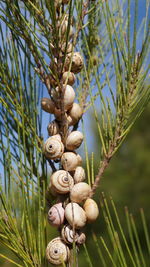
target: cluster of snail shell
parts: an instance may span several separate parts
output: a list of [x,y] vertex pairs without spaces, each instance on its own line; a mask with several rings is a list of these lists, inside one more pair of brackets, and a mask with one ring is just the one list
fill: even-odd
[[[46,250],[46,256],[48,261],[56,266],[64,262],[68,262],[70,257],[70,250],[74,243],[78,246],[84,243],[86,238],[84,233],[80,229],[85,226],[87,222],[93,222],[98,217],[99,211],[96,202],[90,198],[91,187],[84,181],[86,177],[84,168],[82,166],[82,157],[75,151],[82,144],[83,138],[83,134],[77,130],[70,130],[70,126],[75,126],[79,121],[83,115],[83,111],[79,104],[74,102],[75,98],[75,92],[72,86],[75,81],[75,74],[80,72],[83,67],[83,59],[79,52],[72,52],[72,57],[70,57],[70,51],[72,51],[72,45],[70,41],[67,50],[68,54],[66,57],[65,67],[63,71],[60,79],[63,85],[63,105],[68,125],[68,129],[66,139],[62,138],[60,130],[61,116],[61,111],[57,103],[59,98],[60,88],[53,76],[49,76],[51,88],[50,98],[42,98],[41,105],[43,110],[55,116],[55,120],[50,123],[47,128],[50,137],[47,139],[43,146],[43,152],[47,160],[56,161],[60,163],[60,169],[53,172],[50,178],[49,190],[57,199],[55,204],[48,210],[48,221],[52,226],[57,227],[60,232],[61,236],[53,239],[48,244]],[[64,24],[59,24],[61,35],[66,31],[67,19],[66,15],[62,22]],[[70,1],[64,0],[55,1],[56,7],[57,9],[62,3],[66,4]],[[70,65],[70,60],[72,61],[70,70],[66,67]],[[64,44],[61,51],[63,51],[65,44]],[[72,35],[72,27],[70,30]]]

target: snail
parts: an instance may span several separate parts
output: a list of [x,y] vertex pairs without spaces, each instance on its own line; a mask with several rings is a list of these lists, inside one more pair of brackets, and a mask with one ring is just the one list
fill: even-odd
[[67,112],[68,116],[67,118],[69,126],[75,125],[81,118],[83,113],[83,111],[79,104],[75,103],[74,102],[71,108],[68,112],[68,114]]
[[74,73],[72,72],[64,72],[62,76],[62,81],[65,85],[66,81],[68,85],[72,86],[75,82],[76,79]]
[[78,243],[79,244],[83,244],[85,241],[86,237],[84,233],[78,230],[77,229],[73,231],[73,228],[69,225],[64,225],[63,229],[62,227],[61,235],[65,243],[72,244],[74,242]]
[[51,136],[55,135],[59,133],[59,126],[56,120],[53,120],[48,126],[47,128],[49,136],[50,135]]
[[81,144],[83,140],[83,134],[79,131],[74,131],[72,132],[68,135],[68,136],[66,140],[65,146],[67,150],[71,150],[72,151],[78,148]]
[[[69,85],[64,86],[63,84],[64,96],[63,94],[63,99],[64,109],[67,110],[71,108],[73,104],[75,97],[75,93],[73,88]],[[51,95],[55,103],[56,102],[61,98],[60,97],[59,87],[56,87],[54,91],[54,88],[51,92]]]
[[83,182],[85,179],[85,170],[80,166],[79,166],[75,169],[74,178],[73,176],[74,179],[75,184],[76,183]]
[[46,257],[49,262],[55,265],[59,265],[63,262],[67,262],[69,259],[70,255],[70,251],[68,246],[63,242],[62,238],[58,237],[56,238],[55,238],[48,243],[46,250]]
[[86,215],[84,210],[76,203],[70,202],[72,203],[67,204],[67,205],[65,209],[65,217],[70,225],[73,227],[77,228],[75,229],[83,228],[81,227],[85,226],[86,222]]
[[56,190],[54,191],[60,194],[65,194],[69,192],[73,186],[74,185],[74,181],[73,178],[67,171],[63,170],[59,170],[55,172],[54,172],[51,177],[51,185],[52,189]]
[[77,166],[81,165],[81,158],[78,154],[77,156],[74,152],[66,152],[62,155],[61,159],[61,163],[64,169],[64,170],[71,171],[75,170]]
[[61,143],[61,139],[60,135],[55,135],[53,136],[48,138],[45,143],[43,149],[45,157],[49,159],[57,159],[61,157],[64,151],[64,146],[62,142]]
[[42,98],[41,102],[41,106],[43,110],[49,113],[52,113],[53,114],[55,110],[55,105],[53,101],[49,98]]
[[84,182],[82,182],[75,184],[72,188],[70,194],[70,198],[72,202],[81,203],[86,200],[89,196],[91,189],[91,188],[88,184]]
[[[67,56],[65,62],[65,70],[67,71],[69,69],[70,63],[71,62],[71,72],[75,73],[76,74],[80,72],[82,70],[83,66],[83,59],[80,53],[78,52],[74,52],[72,56],[72,53]],[[72,62],[70,61],[72,60]]]
[[96,220],[99,214],[99,210],[97,204],[93,199],[89,198],[85,201],[85,202],[83,206],[84,209],[86,214],[87,220],[88,222],[92,222]]
[[48,212],[48,222],[53,226],[59,227],[62,223],[63,225],[64,219],[64,208],[62,207],[62,203],[58,203],[54,205],[53,205]]
[[[65,53],[65,49],[67,53],[71,53],[73,49],[73,43],[69,42],[68,43],[66,48],[66,43],[67,42],[61,44],[61,50],[64,54]],[[66,49],[67,47],[67,51]]]

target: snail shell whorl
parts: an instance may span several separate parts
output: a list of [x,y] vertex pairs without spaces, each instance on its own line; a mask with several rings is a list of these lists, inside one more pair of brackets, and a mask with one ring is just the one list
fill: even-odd
[[85,201],[85,202],[83,206],[84,209],[86,214],[87,220],[88,222],[92,222],[96,220],[99,214],[99,210],[97,204],[93,199],[89,198]]
[[70,152],[66,152],[62,155],[61,159],[61,163],[64,169],[68,171],[72,171],[76,169],[76,167],[80,165],[80,161],[78,155],[74,154],[76,153]]
[[59,133],[59,126],[57,122],[56,121],[55,119],[54,121],[53,121],[49,124],[47,128],[49,136],[50,135],[51,136],[55,135]]
[[[71,108],[73,104],[75,98],[75,94],[74,90],[70,85],[66,85],[64,88],[65,92],[64,90],[63,101],[65,110],[67,110]],[[53,97],[54,101],[56,101],[60,98],[59,87],[56,87],[55,90],[52,90],[51,95]]]
[[83,182],[85,179],[85,171],[83,167],[79,166],[75,169],[74,177],[72,178],[74,178],[74,182],[76,183]]
[[71,201],[78,203],[82,203],[84,201],[88,198],[91,191],[91,188],[87,183],[82,182],[75,184],[72,188],[70,193],[70,197]]
[[55,265],[59,265],[63,262],[69,261],[68,260],[70,256],[70,251],[68,247],[59,236],[48,243],[46,250],[46,257],[49,262]]
[[66,144],[65,145],[67,150],[71,150],[72,151],[78,148],[81,144],[83,140],[83,134],[79,131],[75,131],[71,132],[68,136],[66,140]]
[[54,135],[54,136],[48,138],[45,143],[44,146],[44,154],[46,158],[53,159],[57,159],[61,157],[64,151],[64,146],[60,139],[59,140],[58,135]]
[[73,231],[72,227],[70,225],[66,225],[62,228],[61,235],[65,243],[72,244],[73,242],[77,242],[77,241],[79,237],[79,233],[78,235],[77,231]]
[[83,228],[81,227],[85,226],[86,222],[86,215],[84,210],[76,203],[71,203],[67,204],[67,205],[65,209],[65,216],[67,220],[70,225],[75,227],[76,229]]
[[48,212],[48,222],[52,225],[58,227],[62,224],[63,224],[64,220],[64,208],[62,207],[62,203],[58,203],[54,205],[53,205]]
[[63,170],[59,170],[55,172],[54,172],[52,176],[51,177],[51,183],[52,187],[57,193],[61,194],[65,194],[69,192],[73,186],[74,185],[74,181],[72,177],[67,171]]

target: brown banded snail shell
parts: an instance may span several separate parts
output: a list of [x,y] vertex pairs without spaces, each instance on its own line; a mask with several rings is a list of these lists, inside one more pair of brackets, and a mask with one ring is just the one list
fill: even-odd
[[72,178],[74,178],[74,182],[76,183],[83,182],[85,179],[85,171],[83,167],[79,166],[75,169],[74,177]]
[[68,246],[63,242],[62,238],[58,237],[56,238],[55,238],[48,243],[46,250],[46,257],[49,262],[55,265],[59,265],[64,262],[67,262],[70,256],[70,251]]
[[76,184],[72,187],[70,194],[70,198],[72,202],[81,203],[86,200],[89,196],[91,189],[91,188],[87,183],[81,182]]
[[51,185],[52,187],[55,191],[56,192],[60,194],[65,194],[69,192],[73,186],[74,185],[74,181],[73,178],[67,171],[63,170],[59,170],[55,172],[54,172],[51,177]]
[[76,167],[80,165],[81,163],[79,162],[79,158],[75,153],[71,152],[66,152],[62,155],[61,159],[61,163],[63,167],[66,171],[72,171],[76,169]]
[[[63,102],[65,110],[67,110],[71,108],[73,104],[75,97],[75,93],[73,88],[69,85],[64,86],[63,84],[64,88],[62,89],[65,90],[64,93],[63,98]],[[53,100],[57,102],[60,97],[59,87],[56,87],[56,88],[52,90],[51,95],[53,99]]]
[[69,71],[65,72],[64,72],[62,76],[62,81],[64,85],[67,81],[68,86],[69,85],[72,86],[75,82],[76,78],[73,72],[67,72]]
[[70,126],[74,125],[81,119],[83,112],[83,111],[79,104],[77,103],[73,103],[72,107],[71,108],[68,112],[67,115],[68,113],[68,118],[67,118],[69,125]]
[[64,208],[62,207],[62,203],[58,203],[54,205],[53,205],[48,212],[48,222],[53,226],[59,227],[62,223],[63,225],[64,219]]
[[67,205],[65,209],[65,216],[68,222],[71,226],[77,228],[75,229],[83,228],[81,227],[85,226],[86,222],[86,216],[85,211],[76,203],[72,203],[72,202],[68,204]]
[[83,140],[83,134],[79,131],[74,131],[72,132],[68,135],[68,136],[66,140],[65,146],[67,150],[71,150],[72,151],[78,148],[81,144]]
[[49,159],[57,159],[61,157],[64,151],[64,146],[62,142],[61,143],[61,138],[59,138],[59,135],[55,135],[53,136],[48,138],[45,143],[43,148],[45,157]]
[[41,102],[41,106],[43,110],[49,113],[52,113],[53,114],[55,110],[55,105],[53,101],[49,98],[42,98]]
[[53,120],[48,126],[47,128],[49,136],[50,135],[51,136],[55,135],[59,133],[59,126],[56,120]]
[[86,214],[87,220],[88,222],[92,222],[96,220],[99,214],[99,210],[97,204],[93,199],[89,198],[85,201],[85,202],[83,206],[84,209]]
[[72,244],[73,242],[77,242],[79,235],[76,229],[76,231],[73,231],[73,228],[69,225],[64,225],[63,229],[62,227],[61,235],[65,243]]

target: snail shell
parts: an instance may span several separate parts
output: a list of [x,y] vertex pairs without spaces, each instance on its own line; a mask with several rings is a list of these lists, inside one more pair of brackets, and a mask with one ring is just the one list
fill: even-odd
[[65,145],[67,150],[71,150],[72,151],[78,148],[81,144],[83,140],[83,134],[79,131],[75,131],[71,132],[68,136],[66,140],[66,144]]
[[53,136],[48,138],[44,145],[44,154],[46,158],[51,159],[57,159],[61,157],[64,151],[64,146],[62,142],[61,141],[61,137],[60,139],[59,135],[55,135]]
[[42,98],[41,102],[41,106],[43,110],[49,113],[52,113],[53,114],[55,110],[55,105],[53,101],[49,98]]
[[50,135],[51,136],[55,135],[59,133],[59,126],[56,120],[53,120],[48,126],[47,128],[49,136]]
[[67,204],[67,205],[65,209],[65,216],[67,220],[70,225],[75,227],[76,229],[83,228],[81,227],[85,226],[86,222],[86,215],[84,210],[76,203],[71,203]]
[[80,165],[81,163],[79,162],[79,158],[75,153],[71,152],[66,152],[62,155],[61,159],[61,163],[63,167],[66,171],[72,171],[76,169],[76,167]]
[[83,182],[85,179],[85,170],[80,166],[79,166],[75,169],[74,178],[73,176],[74,179],[75,184],[76,183]]
[[79,237],[79,235],[77,231],[73,231],[72,227],[70,225],[66,225],[62,228],[61,235],[65,243],[72,244],[73,242],[77,242],[77,241]]
[[55,265],[59,265],[63,262],[67,262],[70,256],[70,252],[69,248],[63,241],[59,236],[48,243],[46,250],[46,257],[49,262]]
[[[67,53],[71,53],[73,49],[73,45],[70,41],[67,46],[67,52],[66,50]],[[62,44],[61,46],[61,50],[64,54],[65,53],[66,46],[66,42]]]
[[58,193],[61,194],[65,194],[69,192],[73,186],[74,185],[74,181],[72,177],[67,171],[63,170],[59,170],[55,172],[54,172],[52,176],[51,177],[51,185],[54,190]]
[[91,189],[91,188],[87,183],[81,182],[76,184],[72,187],[70,194],[70,198],[72,202],[81,203],[86,200],[89,196]]
[[68,112],[68,116],[67,121],[68,119],[69,126],[75,125],[81,118],[82,117],[83,111],[79,104],[75,103],[74,102],[71,108]]
[[74,73],[72,72],[64,72],[62,76],[62,80],[64,84],[65,84],[67,80],[67,84],[71,86],[74,84],[76,79]]
[[[68,24],[69,26],[68,21],[68,15],[65,15],[62,21],[60,21],[62,22],[58,21],[57,26],[59,27],[60,35],[61,38],[66,37],[66,35],[68,28]],[[73,29],[72,25],[70,25],[69,32],[69,37],[70,39],[73,34]]]
[[63,224],[64,220],[64,208],[62,207],[62,203],[58,203],[54,205],[53,205],[48,212],[48,220],[51,225],[58,227],[62,224]]
[[80,245],[85,243],[86,239],[86,235],[82,232],[81,231],[77,240],[77,243]]
[[85,211],[88,222],[92,222],[96,220],[99,214],[99,210],[97,204],[93,199],[89,198],[85,201],[85,202],[83,206],[83,207]]
[[[74,90],[70,85],[66,85],[65,87],[64,85],[64,89],[65,91],[63,97],[63,101],[65,110],[67,110],[71,108],[73,104],[75,98],[75,94]],[[54,100],[55,101],[57,102],[60,97],[59,87],[56,87],[55,91],[54,88],[51,93],[52,96]]]
[[76,74],[80,72],[82,70],[83,66],[83,59],[80,53],[78,52],[74,52],[73,55],[68,55],[66,58],[65,65],[65,70],[68,70],[69,68],[70,63],[71,59],[71,56],[72,56],[71,72],[75,73]]

